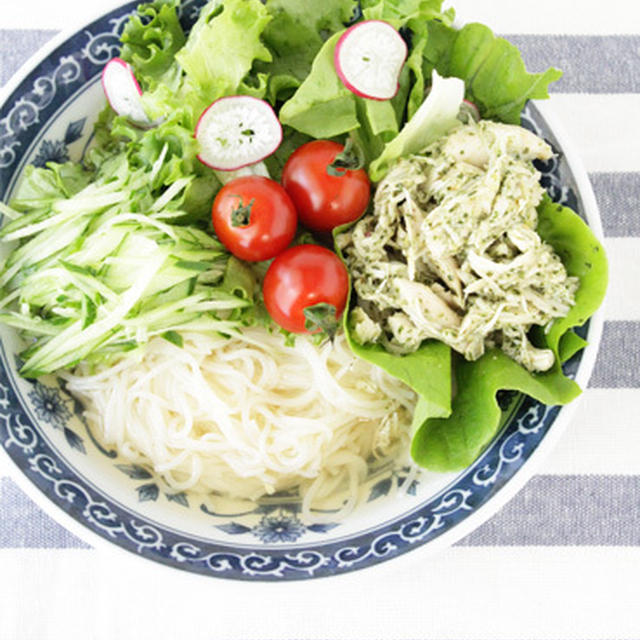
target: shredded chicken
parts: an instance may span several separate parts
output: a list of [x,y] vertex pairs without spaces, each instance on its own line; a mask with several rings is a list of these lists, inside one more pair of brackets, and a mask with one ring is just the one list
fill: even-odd
[[559,256],[536,234],[537,208],[544,192],[533,159],[549,160],[553,152],[547,143],[521,127],[484,121],[462,125],[417,156],[401,160],[378,186],[372,212],[339,238],[359,299],[351,317],[355,338],[363,343],[379,342],[392,352],[414,352],[426,338],[440,339],[471,361],[481,357],[487,348],[497,346],[530,371],[545,371],[555,363],[551,350],[535,348],[526,336],[533,325],[547,326],[556,318],[566,316],[574,302],[579,280],[568,276]]

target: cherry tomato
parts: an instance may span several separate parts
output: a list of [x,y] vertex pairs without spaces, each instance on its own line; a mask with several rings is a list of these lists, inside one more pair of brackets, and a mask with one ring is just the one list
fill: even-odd
[[329,231],[335,227],[355,220],[365,212],[370,198],[370,182],[365,170],[331,169],[336,157],[345,149],[341,144],[326,140],[316,140],[300,146],[289,158],[283,170],[282,184],[291,197],[296,208],[301,222],[312,230],[321,231]]
[[315,333],[323,330],[330,332],[337,327],[338,320],[345,308],[349,284],[347,270],[337,255],[328,249],[315,245],[299,245],[286,250],[275,259],[267,271],[263,284],[263,294],[265,305],[272,319],[283,328],[293,333]]
[[248,261],[263,261],[274,257],[288,246],[295,235],[297,224],[297,217],[294,205],[282,186],[270,179],[259,176],[239,177],[225,185],[219,192],[214,201],[212,211],[212,219],[215,232],[224,246],[238,258]]

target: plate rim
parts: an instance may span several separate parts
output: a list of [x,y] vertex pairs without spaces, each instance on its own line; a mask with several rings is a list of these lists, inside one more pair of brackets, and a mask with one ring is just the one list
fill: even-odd
[[[411,546],[396,556],[387,557],[371,564],[360,564],[330,572],[311,575],[288,576],[277,582],[334,577],[366,568],[370,572],[388,564],[387,560],[398,559],[404,555],[413,560],[419,554],[424,558],[451,546],[487,521],[515,496],[535,473],[572,420],[583,396],[595,364],[603,329],[606,300],[591,318],[589,328],[589,344],[584,348],[576,380],[583,390],[581,396],[561,409],[543,438],[506,483],[501,487],[483,504],[447,531],[426,543]],[[79,539],[95,548],[118,552],[119,557],[136,557],[148,567],[175,569],[199,578],[243,579],[232,574],[201,573],[191,570],[189,564],[176,565],[157,560],[126,548],[103,537],[65,511],[25,475],[4,447],[0,447],[8,475],[27,496],[50,517]],[[576,148],[553,109],[552,101],[531,101],[549,126],[561,147],[581,198],[587,223],[598,240],[603,241],[602,223],[596,199],[587,173]],[[44,62],[54,50],[97,20],[103,19],[111,13],[137,3],[116,1],[109,9],[99,9],[60,32],[25,61],[0,91],[0,104],[4,104],[37,66]],[[265,576],[254,576],[254,581],[261,583]]]

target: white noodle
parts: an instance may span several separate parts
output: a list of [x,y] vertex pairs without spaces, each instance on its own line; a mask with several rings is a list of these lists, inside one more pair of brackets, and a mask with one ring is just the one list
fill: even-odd
[[160,338],[152,339],[143,355],[94,371],[81,364],[73,374],[65,374],[69,389],[86,404],[86,418],[104,445],[116,448],[122,457],[153,470],[169,492],[188,491],[254,500],[266,495],[299,487],[304,517],[310,518],[313,505],[339,492],[345,492],[339,513],[331,513],[332,519],[346,515],[355,505],[372,456],[384,460],[400,456],[399,463],[406,463],[411,417],[417,397],[409,388],[373,365],[354,357],[342,335],[318,347],[309,337],[297,336],[294,348],[285,345],[282,336],[253,328],[240,337],[227,338],[199,333],[185,334],[182,349]]

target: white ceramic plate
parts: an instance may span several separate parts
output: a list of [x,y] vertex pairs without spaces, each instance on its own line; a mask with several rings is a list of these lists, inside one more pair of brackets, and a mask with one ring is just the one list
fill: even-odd
[[[145,469],[128,464],[100,446],[81,417],[81,406],[62,389],[59,380],[50,377],[36,382],[22,379],[16,374],[19,339],[5,327],[0,332],[0,442],[13,463],[19,484],[39,505],[70,530],[95,545],[106,541],[141,557],[202,574],[241,579],[282,580],[324,576],[374,565],[422,545],[434,550],[457,540],[489,517],[526,482],[544,450],[549,449],[576,407],[547,407],[530,399],[505,396],[507,412],[504,428],[477,462],[460,474],[425,474],[399,497],[391,490],[394,482],[410,482],[406,471],[376,471],[362,488],[362,505],[344,522],[304,523],[297,503],[282,495],[251,505],[218,500],[204,502],[186,494],[167,496]],[[98,77],[104,64],[119,52],[119,34],[136,1],[105,14],[80,29],[59,37],[27,64],[6,89],[0,103],[0,198],[8,202],[26,165],[80,158],[91,138],[92,125],[105,100]],[[529,105],[522,116],[525,124],[550,141],[562,154],[543,168],[545,186],[556,201],[569,205],[586,219],[598,237],[602,237],[596,203],[584,169],[546,105]],[[565,366],[581,386],[586,386],[593,366],[603,322],[598,314],[581,331],[591,344]],[[188,0],[182,7],[184,23],[192,22],[202,0]]]

